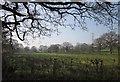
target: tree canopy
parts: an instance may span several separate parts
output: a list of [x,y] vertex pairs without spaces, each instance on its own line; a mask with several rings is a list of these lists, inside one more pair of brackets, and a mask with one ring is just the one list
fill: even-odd
[[107,33],[105,33],[95,40],[94,44],[94,46],[95,44],[98,49],[100,53],[101,49],[109,48],[110,50],[110,54],[114,53],[113,52],[113,49],[118,47],[118,34],[112,31],[111,31]]
[[[15,34],[12,33],[16,33],[17,37],[22,41],[25,40],[26,36],[29,35],[33,36],[34,37],[50,36],[52,32],[56,32],[59,33],[59,26],[67,27],[71,27],[73,29],[76,27],[80,28],[80,27],[84,30],[86,30],[87,29],[86,24],[86,19],[91,19],[95,21],[96,23],[103,24],[107,26],[111,26],[114,24],[114,20],[119,20],[117,19],[118,11],[118,5],[120,5],[116,2],[117,3],[105,2],[97,2],[99,1],[93,2],[11,2],[7,0],[4,0],[0,3],[2,7],[0,10],[1,16],[0,14],[0,19],[2,23],[3,30],[5,30],[9,32],[9,36],[11,37]],[[71,23],[70,21],[71,19]]]

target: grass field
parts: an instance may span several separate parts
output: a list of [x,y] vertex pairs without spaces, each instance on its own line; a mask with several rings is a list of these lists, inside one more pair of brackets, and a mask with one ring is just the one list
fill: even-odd
[[[49,53],[17,53],[13,55],[12,56],[10,59],[8,59],[11,66],[16,67],[16,68],[12,77],[12,79],[33,79],[37,80],[46,79],[48,80],[53,79],[61,79],[65,80],[70,79],[80,80],[89,79],[118,79],[118,72],[119,70],[117,68],[118,63],[118,59],[117,55],[101,55],[83,54],[67,54]],[[92,60],[93,62],[90,61]],[[101,61],[102,59],[102,63]]]
[[118,55],[99,55],[85,54],[66,54],[52,53],[28,53],[30,54],[26,53],[21,53],[23,54],[17,54],[18,58],[20,56],[25,57],[32,56],[30,57],[37,58],[41,58],[39,59],[44,58],[49,59],[50,58],[54,58],[61,59],[68,58],[73,59],[77,61],[82,61],[80,62],[85,61],[90,61],[92,59],[102,59],[104,63],[104,65],[114,65],[112,64],[117,65],[118,63]]

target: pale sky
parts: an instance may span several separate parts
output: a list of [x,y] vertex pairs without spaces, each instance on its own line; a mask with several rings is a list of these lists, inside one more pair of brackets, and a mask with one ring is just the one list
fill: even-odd
[[50,37],[46,37],[43,39],[38,39],[40,38],[35,39],[31,40],[33,39],[29,39],[29,45],[25,44],[23,41],[19,41],[19,43],[21,43],[25,46],[30,46],[28,47],[35,46],[36,46],[38,49],[40,45],[46,45],[48,46],[52,44],[62,44],[64,42],[69,42],[73,44],[74,46],[77,42],[82,43],[86,43],[91,44],[92,42],[92,33],[94,33],[94,39],[97,38],[104,33],[108,32],[109,30],[108,28],[102,25],[95,25],[97,24],[90,20],[87,20],[87,23],[88,31],[85,31],[79,28],[77,28],[74,30],[70,29],[72,28],[66,28],[62,27],[58,30],[62,33],[58,35],[56,34],[52,34],[52,36]]
[[[40,45],[44,45],[48,46],[52,44],[62,44],[64,42],[69,42],[73,44],[74,45],[79,42],[80,43],[86,43],[91,44],[92,42],[92,33],[94,33],[94,39],[97,38],[104,33],[108,32],[109,30],[108,28],[102,25],[96,25],[96,24],[95,22],[90,20],[86,20],[87,22],[88,31],[85,31],[79,28],[75,28],[75,30],[73,30],[70,28],[65,28],[63,27],[59,28],[59,31],[62,33],[59,35],[55,34],[55,33],[51,35],[53,36],[49,37],[45,37],[44,39],[39,39],[39,37],[36,39],[28,39],[29,41],[28,45],[27,43],[26,45],[25,41],[21,41],[17,38],[15,38],[19,41],[18,42],[23,44],[25,48],[25,46],[26,46],[33,47],[31,46],[36,46],[38,49]],[[70,18],[69,19],[68,23],[69,21],[70,23],[74,21]],[[3,0],[0,0],[1,3]]]
[[[52,44],[62,44],[64,42],[69,42],[74,45],[77,43],[86,43],[91,44],[92,42],[92,33],[94,33],[94,39],[99,37],[100,36],[104,33],[108,32],[109,30],[108,28],[102,25],[96,25],[96,23],[94,21],[90,20],[86,20],[87,24],[88,31],[83,30],[79,28],[75,27],[75,30],[70,29],[72,28],[59,27],[59,31],[62,33],[58,35],[54,33],[50,36],[52,37],[45,37],[44,39],[40,39],[39,37],[36,39],[32,39],[27,37],[29,41],[28,45],[27,43],[26,45],[25,41],[20,41],[17,37],[18,42],[23,44],[25,48],[25,46],[33,47],[31,46],[36,46],[38,49],[40,45],[44,45],[48,46]],[[73,19],[70,18],[69,17],[67,22],[69,23],[73,23]]]

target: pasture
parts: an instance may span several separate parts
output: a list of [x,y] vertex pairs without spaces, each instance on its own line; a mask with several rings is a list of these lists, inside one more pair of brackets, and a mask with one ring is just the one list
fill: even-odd
[[41,79],[45,80],[49,80],[53,79],[58,80],[62,79],[63,80],[80,80],[97,79],[118,79],[118,73],[119,71],[117,67],[118,63],[118,59],[117,55],[101,55],[83,54],[67,54],[49,53],[17,53],[11,56],[9,55],[7,60],[14,69],[12,75],[8,75],[8,78],[11,79],[35,80],[41,80]]
[[86,54],[66,54],[52,53],[23,53],[19,54],[20,53],[16,54],[18,57],[31,57],[41,59],[47,59],[52,58],[61,59],[59,60],[64,59],[72,59],[78,62],[87,62],[91,60],[91,59],[95,60],[93,59],[99,59],[103,60],[105,66],[106,65],[111,65],[111,66],[119,64],[118,63],[118,55],[100,55]]

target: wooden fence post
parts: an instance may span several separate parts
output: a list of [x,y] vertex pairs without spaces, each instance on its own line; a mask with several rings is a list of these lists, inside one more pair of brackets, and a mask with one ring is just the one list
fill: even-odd
[[73,59],[71,57],[71,70],[72,68]]
[[57,68],[56,63],[56,59],[54,59],[53,62],[53,78],[55,79],[56,74],[57,70],[56,72]]
[[102,80],[103,78],[103,60],[100,60],[100,76]]

